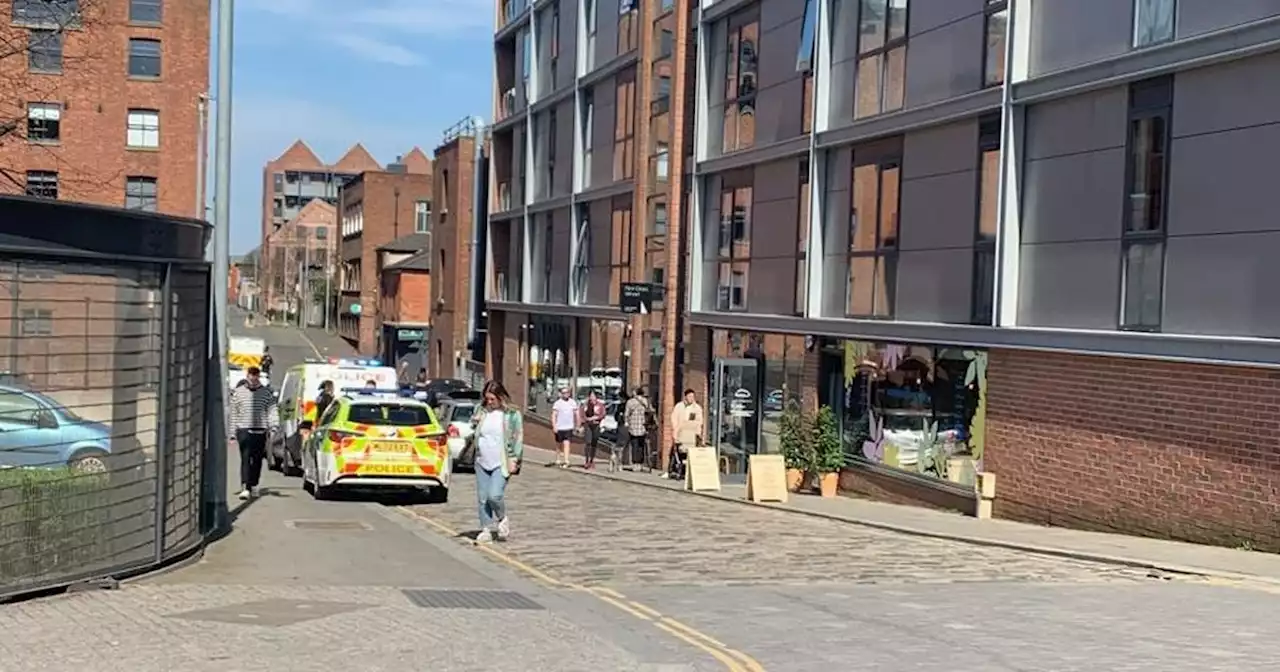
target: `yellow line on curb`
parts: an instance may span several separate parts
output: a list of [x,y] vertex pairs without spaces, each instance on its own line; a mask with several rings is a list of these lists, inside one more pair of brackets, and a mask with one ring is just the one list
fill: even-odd
[[[507,554],[485,545],[473,544],[474,548],[505,564],[518,570],[551,587],[568,588],[584,592],[641,620],[647,621],[667,633],[705,652],[726,666],[729,672],[765,672],[760,663],[745,653],[733,649],[712,637],[625,596],[617,591],[606,587],[589,587],[557,579]],[[402,514],[425,523],[443,534],[456,538],[464,536],[456,530],[407,507],[396,507]]]

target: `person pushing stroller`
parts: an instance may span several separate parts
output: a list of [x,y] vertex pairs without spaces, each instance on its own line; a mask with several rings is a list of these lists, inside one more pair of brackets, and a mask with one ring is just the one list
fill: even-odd
[[704,415],[702,407],[697,403],[696,395],[693,389],[685,389],[682,400],[673,406],[670,418],[675,454],[664,457],[663,472],[660,477],[667,478],[683,479],[688,449],[702,445],[702,438],[704,423]]

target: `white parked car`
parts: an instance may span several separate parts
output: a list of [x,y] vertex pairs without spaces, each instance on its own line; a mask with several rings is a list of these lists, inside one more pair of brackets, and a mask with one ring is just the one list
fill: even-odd
[[482,403],[480,393],[474,390],[459,390],[439,398],[436,410],[437,421],[446,429],[448,446],[454,468],[461,467],[473,470],[475,461],[474,430],[471,423],[475,413]]

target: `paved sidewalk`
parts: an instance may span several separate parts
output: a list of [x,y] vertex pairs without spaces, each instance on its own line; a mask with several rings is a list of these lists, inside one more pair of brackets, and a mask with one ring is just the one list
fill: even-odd
[[[813,495],[793,493],[786,504],[749,502],[744,485],[723,484],[721,492],[703,492],[686,494],[738,502],[747,505],[793,512],[903,533],[1152,569],[1168,572],[1199,574],[1230,580],[1260,581],[1280,585],[1280,555],[1157,539],[1043,526],[996,519],[985,520],[937,510],[844,497],[826,499]],[[588,472],[575,468],[572,473],[683,492],[683,482],[660,479],[656,473],[623,471],[612,473],[599,469],[608,463],[597,460],[597,470]],[[553,461],[553,451],[528,446],[530,461]]]

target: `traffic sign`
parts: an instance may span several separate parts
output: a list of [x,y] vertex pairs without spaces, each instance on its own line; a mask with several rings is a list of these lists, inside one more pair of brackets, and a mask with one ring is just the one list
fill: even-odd
[[650,283],[621,283],[619,305],[622,313],[647,315],[651,312],[654,293],[654,285]]
[[362,311],[362,306],[358,303],[352,303],[349,308],[349,312],[354,315],[360,315]]

